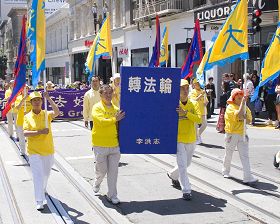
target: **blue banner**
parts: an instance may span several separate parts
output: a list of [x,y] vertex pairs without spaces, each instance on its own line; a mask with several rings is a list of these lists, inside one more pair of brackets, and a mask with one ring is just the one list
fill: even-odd
[[177,68],[156,68],[134,67],[121,67],[121,99],[120,106],[121,110],[125,111],[125,117],[119,124],[119,138],[121,153],[128,154],[175,154],[177,146],[178,118],[178,113],[175,111],[179,104],[180,81],[181,73],[181,69]]

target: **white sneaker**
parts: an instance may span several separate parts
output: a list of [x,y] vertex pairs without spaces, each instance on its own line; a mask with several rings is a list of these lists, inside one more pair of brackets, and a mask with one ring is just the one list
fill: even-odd
[[120,203],[120,200],[116,197],[109,198],[107,195],[107,200],[113,204],[114,205],[116,205]]
[[277,120],[273,122],[273,126],[275,127],[278,126],[279,122],[278,120]]
[[95,186],[94,184],[93,189],[93,191],[96,193],[98,193],[100,189],[100,184],[99,186]]
[[37,201],[36,208],[39,212],[40,211],[44,209],[44,206],[43,201]]
[[199,136],[196,142],[196,144],[201,144],[202,142],[201,136]]
[[258,182],[258,179],[254,177],[253,177],[249,180],[243,180],[243,183],[246,184],[252,184]]
[[272,120],[268,120],[266,123],[266,125],[272,125]]
[[230,178],[232,177],[228,174],[223,174],[223,177],[226,178]]

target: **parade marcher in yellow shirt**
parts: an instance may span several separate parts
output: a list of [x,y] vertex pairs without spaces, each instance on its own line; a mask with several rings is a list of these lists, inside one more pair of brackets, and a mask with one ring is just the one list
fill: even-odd
[[23,127],[24,131],[24,135],[27,139],[27,150],[29,157],[29,162],[32,172],[35,195],[35,199],[37,204],[37,210],[44,210],[46,188],[51,169],[54,162],[54,147],[52,134],[51,127],[51,121],[59,115],[59,110],[57,106],[54,102],[49,96],[47,92],[44,93],[44,96],[50,104],[53,110],[54,111],[48,111],[48,127],[46,127],[45,122],[45,110],[41,109],[43,101],[42,96],[39,92],[32,92],[30,95],[30,101],[32,106],[32,110],[24,116],[24,122]]
[[251,173],[249,158],[249,148],[248,144],[249,140],[247,134],[244,140],[244,132],[247,130],[244,130],[244,121],[249,124],[252,120],[252,116],[249,108],[247,106],[245,114],[245,103],[248,97],[244,95],[244,91],[237,88],[232,90],[231,95],[227,102],[229,104],[226,109],[225,116],[225,134],[226,132],[225,141],[225,155],[223,161],[223,166],[222,173],[225,178],[230,178],[230,169],[233,152],[234,152],[236,147],[238,148],[240,158],[243,168],[243,182],[247,184],[253,183],[258,181]]
[[54,84],[50,81],[49,80],[46,84],[46,90],[49,91],[54,91],[55,89],[54,88]]
[[95,156],[95,175],[93,187],[93,190],[96,194],[99,190],[102,182],[107,173],[107,181],[108,189],[107,198],[112,204],[116,204],[121,203],[117,196],[117,186],[118,166],[120,158],[120,152],[118,139],[117,126],[118,122],[124,118],[125,113],[119,110],[119,108],[112,104],[112,100],[113,90],[111,86],[107,85],[102,85],[99,91],[100,93],[101,101],[93,106],[92,114],[93,118],[92,141],[93,148]]
[[193,87],[194,87],[190,94],[190,99],[194,101],[198,102],[199,106],[200,113],[201,117],[201,125],[198,130],[198,124],[197,127],[197,144],[201,144],[202,142],[201,135],[206,128],[207,126],[207,120],[206,115],[207,117],[207,111],[206,107],[208,103],[208,100],[205,91],[201,89],[199,82],[198,83],[197,79],[194,79],[193,82]]
[[191,163],[192,158],[196,145],[196,124],[201,123],[201,117],[199,113],[199,107],[197,103],[189,99],[188,100],[189,90],[189,84],[187,80],[182,79],[180,86],[180,98],[179,107],[176,109],[179,114],[178,132],[177,147],[177,163],[178,167],[175,167],[168,175],[172,180],[173,185],[179,178],[184,200],[191,200],[192,197],[191,192],[191,186],[187,174],[187,167],[189,167]]
[[83,116],[85,124],[85,127],[89,128],[88,127],[88,123],[90,123],[90,128],[91,130],[93,126],[92,115],[92,109],[95,104],[101,100],[99,92],[100,84],[100,80],[98,76],[94,76],[91,80],[91,89],[86,92],[84,96],[83,103]]
[[[12,107],[8,113],[6,114],[8,126],[8,133],[11,139],[12,137],[13,139],[13,132],[15,123],[14,122],[14,118],[16,122],[16,119],[15,114],[13,110],[13,104]],[[5,99],[7,103],[12,93],[14,84],[14,80],[10,80],[9,85],[8,83],[9,87],[5,92]]]
[[120,84],[121,80],[120,75],[119,73],[115,73],[112,78],[113,78],[112,86],[114,93],[113,91],[113,95],[112,102],[115,106],[120,107]]
[[[29,95],[28,94],[29,87],[27,86],[26,86],[24,91],[17,97],[15,104],[15,108],[18,112],[17,115],[16,126],[17,124],[19,142],[20,150],[20,154],[23,155],[25,154],[25,139],[23,131],[23,129],[24,115],[30,112],[32,108],[31,106],[30,99]],[[24,92],[25,90],[25,94]]]

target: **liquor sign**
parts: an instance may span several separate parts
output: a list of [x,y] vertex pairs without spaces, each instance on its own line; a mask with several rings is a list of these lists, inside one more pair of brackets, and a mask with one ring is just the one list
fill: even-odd
[[89,48],[92,46],[93,42],[94,41],[86,40],[85,39],[84,46],[85,46]]
[[[196,21],[196,19],[199,19],[201,23],[210,23],[208,22],[218,21],[227,18],[230,13],[233,6],[234,6],[236,1],[231,1],[224,3],[202,8],[199,9],[194,11],[194,21]],[[249,3],[249,8],[254,7],[255,9],[259,9],[265,12],[278,10],[278,0],[250,0]]]

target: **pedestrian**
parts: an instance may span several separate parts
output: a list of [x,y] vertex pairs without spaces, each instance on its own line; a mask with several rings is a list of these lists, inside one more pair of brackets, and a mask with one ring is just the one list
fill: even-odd
[[276,127],[274,128],[276,129],[280,129],[280,75],[278,78],[278,82],[276,86],[275,91],[277,95],[276,97],[275,106],[277,114],[277,122],[278,120],[277,124],[278,123]]
[[115,106],[120,107],[120,84],[121,80],[120,75],[119,73],[115,73],[113,76],[113,80],[112,84],[113,90],[114,91],[113,94],[112,102]]
[[32,108],[31,106],[30,99],[29,95],[28,94],[29,87],[27,85],[24,90],[17,98],[17,99],[15,103],[15,108],[18,112],[16,123],[18,130],[18,134],[20,150],[20,155],[25,155],[26,152],[25,147],[26,147],[25,142],[24,132],[23,131],[24,115],[30,112]]
[[247,104],[251,112],[252,116],[252,121],[251,123],[254,127],[255,123],[255,101],[251,102],[251,98],[253,97],[254,93],[255,90],[254,85],[251,79],[251,76],[247,73],[248,74],[244,74],[243,78],[246,79],[246,87],[244,82],[243,89],[246,90],[246,94],[248,97],[248,99]]
[[[264,98],[265,102],[265,106],[268,112],[268,121],[265,123],[268,125],[272,125],[274,120],[276,116],[276,111],[275,107],[276,95],[275,90],[277,82],[276,78],[275,80],[271,80],[266,84],[265,84],[264,88],[266,93]],[[277,120],[274,124],[276,127],[278,124]]]
[[45,126],[45,110],[42,110],[42,105],[43,101],[41,93],[35,91],[30,94],[30,101],[32,106],[32,110],[24,116],[24,121],[23,125],[24,135],[27,139],[27,150],[29,157],[29,162],[31,169],[33,178],[34,190],[35,194],[36,206],[37,210],[43,210],[46,202],[45,196],[48,179],[50,174],[51,168],[54,162],[54,147],[52,134],[51,127],[51,121],[59,115],[59,110],[57,106],[54,102],[50,97],[46,91],[44,94],[44,96],[50,104],[53,110],[53,111],[47,111],[48,127]]
[[179,116],[178,130],[177,145],[177,166],[167,175],[172,179],[172,183],[176,182],[176,181],[180,180],[181,189],[183,194],[183,199],[187,200],[191,200],[192,196],[191,191],[191,187],[187,173],[187,168],[191,165],[192,158],[196,145],[196,124],[201,123],[201,119],[199,107],[198,103],[193,101],[188,98],[189,92],[189,84],[187,80],[182,79],[180,85],[180,99],[179,106],[177,109]]
[[219,133],[225,133],[225,121],[224,117],[226,109],[227,103],[228,98],[229,99],[231,90],[230,92],[229,82],[225,81],[223,81],[222,84],[222,90],[223,92],[221,96],[220,97],[220,111],[218,120],[217,124],[216,129]]
[[202,142],[201,136],[207,126],[207,121],[206,117],[207,113],[206,107],[208,103],[207,97],[205,91],[202,89],[201,88],[199,82],[198,83],[197,79],[193,79],[193,89],[190,94],[190,99],[194,101],[198,102],[200,114],[201,116],[201,123],[199,129],[197,124],[197,128],[198,130],[197,133],[197,144],[201,144]]
[[275,168],[279,168],[280,160],[280,151],[279,151],[274,155],[274,159],[273,163],[275,167]]
[[90,129],[92,130],[93,125],[92,116],[92,109],[95,104],[101,100],[99,92],[100,84],[100,80],[98,76],[94,76],[91,80],[91,89],[87,91],[84,95],[83,104],[83,116],[86,129],[90,123]]
[[[13,104],[12,107],[8,112],[6,115],[8,126],[8,133],[11,139],[13,139],[14,125],[14,120],[16,120],[16,119],[13,109]],[[11,96],[13,90],[14,84],[14,80],[10,80],[9,84],[6,85],[5,97],[4,100],[5,98],[6,102],[8,102]]]
[[[251,173],[249,158],[249,148],[248,144],[249,140],[248,135],[246,135],[246,131],[244,127],[244,122],[249,123],[252,121],[252,118],[250,110],[247,106],[245,114],[245,103],[247,100],[248,96],[244,96],[244,91],[237,88],[232,90],[231,95],[227,102],[228,104],[225,114],[225,130],[226,134],[225,139],[225,155],[223,161],[223,166],[222,173],[225,179],[230,177],[230,169],[233,152],[234,152],[236,147],[237,147],[243,168],[243,183],[250,184],[258,181]],[[245,138],[243,137],[245,133]]]
[[215,86],[213,82],[213,77],[209,77],[208,80],[208,84],[207,82],[206,88],[207,98],[209,103],[207,105],[207,118],[211,118],[211,115],[214,115],[215,102],[216,96]]
[[[234,88],[238,88],[238,85],[235,81],[235,75],[231,73],[230,75],[229,73],[229,82],[231,92]],[[240,86],[240,83],[239,84]]]
[[56,89],[54,87],[56,86],[50,81],[49,80],[46,84],[46,90],[49,91],[53,91]]
[[112,104],[113,88],[108,85],[102,85],[99,90],[101,101],[97,103],[93,106],[92,114],[93,118],[92,141],[93,149],[95,156],[95,175],[93,187],[93,191],[96,193],[100,190],[100,186],[106,174],[107,174],[107,180],[108,192],[106,197],[108,201],[115,205],[121,203],[117,196],[117,186],[118,168],[120,157],[120,153],[117,128],[118,122],[124,119],[125,113],[119,110],[119,108]]

